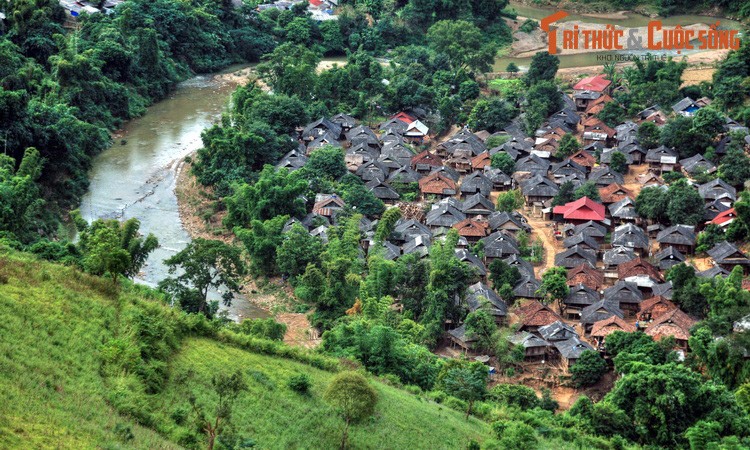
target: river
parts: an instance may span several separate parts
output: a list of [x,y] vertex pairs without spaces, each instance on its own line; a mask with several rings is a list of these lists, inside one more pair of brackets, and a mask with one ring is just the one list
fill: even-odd
[[[168,275],[164,260],[184,248],[191,240],[180,219],[174,190],[179,161],[202,146],[200,133],[218,119],[225,108],[236,85],[207,75],[193,78],[180,84],[168,98],[151,106],[145,115],[128,122],[121,138],[127,141],[121,145],[119,136],[112,147],[95,157],[89,176],[90,182],[88,193],[83,197],[80,210],[84,219],[91,221],[98,218],[126,220],[134,217],[141,221],[141,233],[152,233],[159,239],[160,247],[151,254],[136,281],[153,287]],[[229,317],[235,320],[242,318],[268,316],[267,312],[253,305],[245,297],[238,297],[227,310]],[[211,291],[208,299],[219,300],[219,292]]]
[[[575,21],[597,24],[612,24],[619,27],[646,27],[650,21],[655,19],[636,13],[628,12],[626,18],[608,18],[594,17],[572,13],[560,22]],[[742,23],[729,19],[698,15],[676,15],[665,18],[659,18],[665,26],[700,24],[713,24],[718,21],[722,23],[720,28],[735,29],[742,29]],[[565,55],[559,55],[560,63],[560,68],[580,67],[602,65],[602,61],[596,58],[600,55],[612,55],[612,51],[606,52],[593,52]],[[555,9],[525,5],[511,1],[508,6],[516,12],[519,17],[530,18],[538,21],[556,11]],[[494,71],[504,71],[509,63],[513,62],[524,71],[530,66],[531,57],[501,57],[496,59],[493,67]],[[683,51],[681,55],[674,51],[665,51],[658,53],[676,57],[697,52],[697,49],[692,51]]]

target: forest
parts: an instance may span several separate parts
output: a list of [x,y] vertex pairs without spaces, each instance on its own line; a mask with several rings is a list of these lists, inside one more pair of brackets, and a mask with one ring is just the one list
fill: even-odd
[[[570,370],[570,384],[582,388],[596,384],[610,368],[617,377],[610,391],[595,400],[583,395],[564,413],[551,395],[520,384],[488,384],[487,366],[468,359],[448,359],[432,353],[444,337],[446,323],[463,323],[479,349],[497,359],[497,370],[510,379],[523,372],[523,347],[509,345],[510,328],[497,326],[486,303],[470,312],[462,301],[483,275],[456,252],[462,237],[452,228],[424,252],[387,257],[397,226],[407,220],[400,209],[387,204],[347,164],[344,151],[333,142],[322,142],[295,171],[276,167],[284,156],[299,149],[298,132],[321,118],[344,114],[370,127],[406,110],[420,116],[436,137],[460,130],[487,131],[486,149],[502,147],[487,165],[510,179],[519,162],[509,156],[509,128],[531,137],[566,105],[556,57],[538,52],[523,75],[508,67],[508,78],[494,84],[487,79],[498,51],[512,41],[512,31],[501,17],[515,18],[505,0],[438,1],[344,1],[337,7],[338,20],[318,22],[310,18],[305,2],[284,10],[256,10],[257,4],[212,1],[126,0],[113,13],[84,16],[68,29],[64,10],[52,0],[11,0],[0,38],[0,129],[5,151],[0,160],[0,246],[11,267],[36,267],[41,260],[68,267],[48,270],[59,285],[34,297],[63,296],[66,275],[84,277],[99,297],[120,299],[115,306],[101,303],[102,329],[117,329],[95,356],[104,388],[111,391],[107,402],[117,413],[183,447],[201,448],[207,440],[218,448],[248,448],[236,429],[217,426],[222,413],[230,423],[233,401],[248,391],[242,374],[210,379],[219,401],[215,428],[207,418],[206,398],[185,395],[168,364],[182,344],[197,355],[209,339],[262,355],[293,360],[299,374],[287,383],[295,406],[321,379],[359,392],[362,407],[349,413],[333,388],[317,396],[339,413],[354,437],[372,414],[377,395],[409,403],[431,402],[476,420],[460,432],[461,439],[487,427],[490,438],[452,444],[469,448],[548,448],[560,442],[582,448],[744,448],[750,446],[750,373],[748,332],[735,332],[732,325],[750,313],[750,296],[741,267],[716,277],[702,277],[688,263],[677,264],[665,271],[674,303],[694,320],[687,355],[674,351],[674,340],[617,331],[607,337],[608,364],[596,351],[585,352]],[[141,234],[138,219],[84,221],[75,210],[87,188],[92,158],[114,144],[111,133],[172,92],[180,81],[238,63],[257,62],[257,79],[237,89],[220,121],[202,133],[203,146],[192,158],[192,176],[213,193],[214,205],[234,243],[198,238],[165,262],[172,274],[154,290],[132,284],[158,243],[155,236]],[[667,108],[686,97],[712,101],[693,116],[674,115],[659,126],[644,121],[636,135],[644,152],[664,147],[676,149],[679,160],[700,156],[715,168],[685,175],[676,171],[663,174],[664,187],[644,187],[633,200],[633,210],[650,224],[703,226],[705,202],[693,185],[720,182],[737,189],[736,216],[728,227],[707,226],[697,233],[696,252],[703,254],[724,241],[741,246],[750,239],[750,191],[743,190],[750,166],[742,135],[725,132],[728,117],[741,126],[750,124],[750,39],[720,62],[711,82],[681,87],[686,63],[676,60],[640,62],[628,67],[604,66],[608,81],[623,87],[594,116],[611,129],[657,104]],[[323,340],[318,350],[307,352],[281,344],[285,326],[270,320],[227,321],[207,292],[223,288],[223,304],[229,304],[246,278],[283,279]],[[497,258],[487,268],[486,278],[509,307],[521,304],[513,290],[523,278],[517,268]],[[564,271],[552,269],[542,275],[538,292],[546,305],[559,305],[570,292]],[[566,182],[550,200],[553,207],[584,199],[601,200],[596,184]],[[592,156],[616,173],[628,172],[626,151],[596,149]],[[309,215],[320,195],[340,198],[345,206],[330,220]],[[515,236],[520,257],[538,263],[545,246],[522,232]],[[398,178],[389,184],[403,202],[416,202],[422,195],[418,181]],[[525,204],[520,188],[500,194],[492,207],[510,214]],[[584,147],[572,133],[565,133],[551,157],[563,162]],[[323,374],[340,372],[345,360],[383,381],[375,395],[363,377]],[[344,56],[347,62],[322,72],[316,69],[323,56]],[[670,15],[696,6],[660,0],[660,12]],[[252,381],[272,392],[281,369],[269,380],[255,373]],[[482,240],[465,246],[475,258],[486,256]],[[163,398],[190,400],[171,411],[163,410]],[[2,262],[0,286],[25,277],[16,270],[9,280]],[[727,13],[748,16],[747,8],[726,1]],[[181,358],[179,376],[196,376]],[[416,142],[407,149],[417,155],[430,147]],[[48,274],[29,281],[47,289]],[[619,1],[624,9],[639,3]],[[310,233],[323,225],[325,235]]]

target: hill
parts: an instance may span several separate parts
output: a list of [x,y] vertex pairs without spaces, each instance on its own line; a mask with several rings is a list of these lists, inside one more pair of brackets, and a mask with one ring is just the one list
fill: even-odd
[[[91,277],[76,270],[39,261],[25,255],[11,252],[0,256],[0,390],[6,395],[0,406],[0,448],[202,448],[204,444],[195,433],[188,399],[193,395],[199,402],[211,396],[210,377],[217,372],[243,371],[250,390],[236,404],[232,429],[226,435],[261,448],[334,448],[338,445],[343,424],[320,397],[335,372],[323,369],[338,362],[274,344],[219,331],[197,316],[187,316],[162,304],[159,297],[148,289],[128,284],[119,289],[109,280]],[[461,413],[373,380],[380,399],[374,417],[350,430],[350,442],[354,448],[464,448],[471,439],[484,442],[492,435],[489,425],[473,417],[466,421]],[[286,387],[289,376],[306,372],[312,379],[312,395],[303,397]],[[261,349],[262,354],[241,349],[237,346]],[[268,355],[277,352],[297,359]]]

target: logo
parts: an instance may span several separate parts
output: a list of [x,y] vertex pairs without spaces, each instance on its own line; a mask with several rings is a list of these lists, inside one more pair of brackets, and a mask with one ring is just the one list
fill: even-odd
[[[591,49],[596,51],[609,50],[676,50],[678,54],[685,50],[697,49],[701,50],[740,49],[739,30],[725,30],[719,29],[720,22],[711,25],[706,29],[683,28],[679,25],[672,27],[663,27],[661,20],[654,20],[649,22],[646,28],[646,37],[645,47],[643,33],[637,28],[628,28],[628,36],[624,37],[626,29],[609,24],[603,27],[591,28],[586,28],[575,25],[561,29],[561,41],[559,47],[565,50]],[[540,27],[548,36],[548,50],[550,54],[558,54],[558,28],[550,25],[570,15],[562,10],[541,19]]]

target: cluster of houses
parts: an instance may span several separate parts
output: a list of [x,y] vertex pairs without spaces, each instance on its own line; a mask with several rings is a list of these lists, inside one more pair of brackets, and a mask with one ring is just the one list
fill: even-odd
[[289,10],[295,5],[303,3],[307,3],[307,10],[313,20],[320,22],[330,20],[337,20],[338,16],[334,14],[334,9],[339,5],[339,0],[275,0],[277,1],[266,3],[260,3],[255,10],[260,11],[272,9],[285,10]]
[[[362,219],[364,252],[382,244],[386,258],[395,259],[412,253],[427,258],[431,243],[455,229],[460,237],[455,251],[458,258],[474,267],[480,279],[459,302],[470,311],[487,306],[499,325],[513,323],[519,330],[508,338],[516,345],[524,346],[527,361],[559,359],[569,366],[586,350],[606,351],[606,337],[614,331],[643,331],[657,339],[674,336],[679,350],[687,351],[690,329],[696,322],[672,302],[672,283],[665,280],[665,271],[695,254],[697,227],[680,224],[668,226],[643,220],[637,213],[634,201],[642,186],[666,186],[661,176],[666,171],[683,171],[688,177],[697,171],[715,172],[715,165],[700,155],[681,160],[673,148],[644,149],[637,140],[638,125],[648,120],[661,127],[672,114],[690,115],[706,104],[706,100],[681,99],[668,114],[657,105],[640,112],[635,119],[611,128],[594,116],[610,98],[610,81],[598,75],[575,84],[572,97],[564,96],[566,107],[550,116],[534,137],[528,138],[513,124],[500,133],[472,132],[464,128],[440,143],[429,142],[429,131],[416,115],[402,111],[377,127],[377,132],[344,114],[318,120],[299,130],[300,147],[284,156],[278,166],[296,170],[304,165],[310,153],[325,144],[342,148],[348,170],[361,178],[372,193],[387,204],[403,206],[397,186],[415,185],[426,213],[400,219],[388,241],[376,244],[372,237],[376,223]],[[541,303],[540,282],[531,263],[523,259],[517,233],[532,233],[527,218],[519,212],[496,211],[492,193],[518,188],[525,199],[524,213],[549,220],[563,246],[554,258],[554,266],[566,268],[570,293],[560,309]],[[737,196],[736,189],[719,179],[695,186],[705,202],[705,221],[726,228],[736,215],[732,206]],[[287,226],[299,222],[313,234],[325,239],[327,229],[335,220],[335,213],[346,206],[336,195],[318,195],[312,213],[300,222],[293,218]],[[497,258],[518,269],[521,276],[512,293],[522,306],[514,311],[488,284],[488,266]],[[725,276],[737,265],[750,270],[750,260],[737,246],[723,241],[707,252],[714,265],[697,273],[702,277]],[[565,181],[577,186],[590,181],[599,189],[599,200],[586,197],[553,208],[551,203]],[[628,165],[648,165],[648,170],[626,186],[624,175],[609,167],[610,156],[615,150],[625,154]],[[564,134],[573,132],[583,143],[583,149],[559,162],[552,159]],[[473,340],[463,324],[448,324],[447,337],[451,345],[471,352]],[[491,157],[502,151],[515,161],[514,173],[505,173],[491,167]],[[743,128],[727,119],[726,135],[716,149],[718,155],[726,150],[730,132]],[[505,136],[503,144],[489,149],[486,143],[490,136]],[[471,252],[480,241],[482,252],[478,255]],[[416,153],[414,144],[422,144],[423,151]]]

